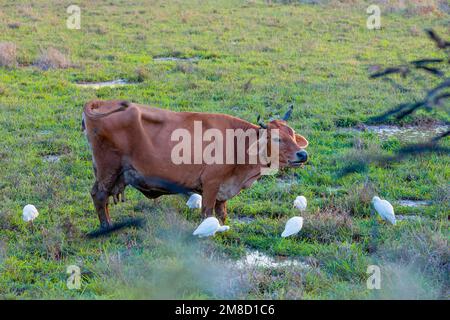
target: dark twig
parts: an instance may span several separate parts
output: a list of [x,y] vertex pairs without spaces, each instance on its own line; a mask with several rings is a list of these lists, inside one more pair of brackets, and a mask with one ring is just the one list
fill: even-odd
[[[442,64],[450,64],[450,57],[445,59],[429,58],[415,60],[408,62],[402,61],[401,65],[394,67],[390,67],[370,75],[371,79],[380,78],[391,83],[398,88],[403,88],[402,91],[407,90],[388,77],[388,76],[398,74],[403,78],[407,76],[411,75],[415,81],[424,79],[421,75],[412,72],[415,70],[419,70],[438,77],[442,79],[439,84],[427,90],[424,99],[414,102],[402,103],[380,115],[374,116],[367,121],[370,123],[381,123],[393,116],[397,121],[421,109],[429,111],[435,108],[443,106],[450,98],[450,77],[446,76],[442,68]],[[378,165],[388,165],[393,162],[397,162],[407,157],[420,155],[430,153],[439,153],[450,154],[450,148],[439,145],[439,142],[450,135],[450,129],[435,137],[424,143],[412,144],[407,145],[396,151],[394,155],[390,156],[368,156],[356,161],[352,162],[341,170],[340,177],[355,172],[367,171],[369,163],[374,163]],[[436,46],[440,49],[447,50],[450,46],[450,42],[445,41],[431,29],[426,31],[431,40],[435,42]]]
[[410,62],[412,64],[418,66],[422,66],[427,64],[436,63],[441,63],[445,61],[444,59],[420,59],[418,60],[414,60]]
[[437,86],[429,90],[427,94],[423,100],[413,103],[407,103],[401,104],[394,108],[386,112],[381,115],[370,118],[367,122],[374,123],[378,123],[384,121],[389,117],[394,115],[397,120],[399,120],[411,114],[417,110],[422,107],[432,107],[441,104],[445,100],[450,98],[450,93],[437,94],[441,91],[447,88],[450,88],[450,78],[447,78]]
[[[388,117],[393,116],[398,120],[403,118],[421,108],[429,110],[436,106],[442,105],[443,101],[449,99],[450,94],[442,91],[449,88],[450,88],[450,78],[446,77],[444,72],[439,66],[443,64],[450,64],[450,59],[436,58],[424,58],[406,62],[399,66],[389,67],[369,76],[373,79],[378,78],[386,79],[395,87],[405,92],[410,89],[404,88],[388,77],[389,75],[398,74],[403,78],[411,74],[413,70],[420,70],[437,77],[444,78],[440,84],[429,90],[428,90],[424,99],[413,103],[401,104],[381,115],[369,119],[369,122],[380,122],[386,120]],[[450,48],[450,42],[445,41],[432,30],[428,29],[426,31],[428,35],[436,44],[439,49],[443,49]],[[417,76],[412,78],[417,80]]]
[[396,67],[391,67],[371,75],[370,74],[370,78],[374,79],[375,78],[383,77],[387,75],[394,74],[399,74],[404,78],[410,71],[411,70],[407,67],[409,66],[400,66]]
[[435,43],[437,47],[441,49],[445,49],[446,47],[450,47],[450,42],[446,41],[445,41],[441,38],[431,29],[426,29],[428,30],[425,30],[428,35]]

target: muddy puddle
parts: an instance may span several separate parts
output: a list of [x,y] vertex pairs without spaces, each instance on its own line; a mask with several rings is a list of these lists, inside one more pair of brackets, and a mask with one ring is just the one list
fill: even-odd
[[364,132],[364,131],[376,133],[382,140],[386,140],[392,137],[398,138],[400,140],[407,140],[411,142],[425,141],[430,139],[449,130],[450,129],[450,125],[417,126],[406,126],[402,127],[393,125],[381,125],[377,126],[373,125],[370,125],[359,128],[345,128],[344,131],[351,132]]
[[196,62],[200,60],[198,57],[185,58],[177,57],[172,57],[169,56],[165,57],[156,57],[152,59],[155,61],[167,61],[184,62]]
[[118,87],[136,84],[127,81],[123,79],[117,79],[115,80],[108,81],[102,82],[84,82],[76,83],[76,86],[83,88],[99,89],[102,88],[107,87],[111,88]]
[[256,250],[247,250],[245,256],[240,259],[236,262],[236,266],[240,268],[252,267],[271,268],[280,268],[290,266],[298,267],[303,268],[308,268],[310,267],[307,263],[291,258],[280,256],[275,256],[273,257]]
[[432,201],[420,200],[411,200],[405,199],[403,200],[399,200],[397,201],[398,205],[406,207],[417,207],[428,206],[432,205]]
[[423,220],[424,218],[420,216],[416,215],[396,215],[397,222],[398,221],[414,221]]
[[50,163],[54,163],[59,162],[60,158],[60,156],[56,155],[46,155],[48,156],[44,156],[43,159],[46,162]]
[[278,189],[284,190],[288,190],[292,188],[293,186],[297,184],[296,182],[282,181],[278,181],[276,185]]
[[235,216],[237,217],[233,217],[231,220],[238,223],[248,224],[253,222],[254,220],[255,222],[255,217],[247,216]]

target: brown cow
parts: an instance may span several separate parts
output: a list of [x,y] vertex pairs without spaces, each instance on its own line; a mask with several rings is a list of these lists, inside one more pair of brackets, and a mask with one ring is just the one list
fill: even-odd
[[[266,149],[266,158],[271,155],[271,145],[276,142],[279,147],[279,167],[298,167],[307,160],[307,153],[303,150],[308,144],[307,140],[293,131],[286,123],[292,109],[287,112],[283,120],[274,120],[266,124],[255,125],[230,115],[192,112],[175,112],[118,100],[104,101],[95,100],[87,103],[84,108],[82,125],[93,153],[93,163],[96,180],[91,192],[93,200],[102,228],[111,228],[111,222],[108,209],[109,198],[112,197],[115,203],[120,200],[124,201],[124,190],[127,185],[131,185],[150,198],[156,198],[164,194],[183,193],[194,191],[202,194],[202,217],[213,215],[213,210],[224,223],[226,216],[226,201],[239,193],[242,189],[250,187],[261,175],[261,169],[268,167],[271,163],[258,160],[255,164],[249,161],[251,144],[244,134],[251,129],[257,132],[257,140],[262,149]],[[204,161],[178,164],[173,161],[173,150],[180,141],[172,141],[174,132],[177,128],[194,134],[194,140],[188,145],[195,145],[195,123],[200,124],[203,131],[214,129],[225,136],[227,130],[233,129],[237,133],[232,142],[233,146],[243,140],[245,144],[246,155],[245,162],[240,164],[236,162],[237,154],[231,154],[232,163],[224,162],[206,164]],[[279,136],[272,134],[272,129],[278,129]],[[211,142],[201,141],[201,146],[204,147]],[[195,159],[195,153],[190,158]]]

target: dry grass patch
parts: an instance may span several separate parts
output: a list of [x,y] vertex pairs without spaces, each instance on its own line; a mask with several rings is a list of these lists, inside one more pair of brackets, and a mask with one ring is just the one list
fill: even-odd
[[302,231],[302,236],[323,243],[327,243],[337,241],[341,241],[346,237],[350,238],[353,234],[353,229],[352,220],[346,212],[338,208],[328,207],[320,211],[306,216]]
[[107,28],[101,25],[92,25],[94,26],[89,26],[87,27],[87,31],[88,33],[92,33],[100,35],[104,35],[108,33],[108,32]]
[[448,3],[444,0],[410,0],[406,1],[390,0],[379,0],[378,2],[385,7],[386,11],[391,12],[404,12],[408,14],[414,15],[441,14],[447,12],[448,14],[449,7]]
[[19,225],[20,221],[16,214],[12,211],[2,211],[4,212],[0,212],[0,228],[1,230],[5,230],[18,231],[20,226]]
[[320,5],[334,9],[342,9],[355,8],[358,10],[365,10],[370,5],[378,5],[383,12],[392,13],[404,13],[408,15],[441,15],[449,12],[449,4],[447,0],[370,0],[372,1],[367,0],[363,1],[359,0],[271,0],[272,3],[293,4],[297,3],[304,4]]
[[370,215],[370,210],[371,202],[373,197],[376,193],[376,189],[374,185],[370,182],[366,182],[362,184],[357,184],[352,187],[349,191],[347,196],[341,198],[338,204],[338,206],[350,214],[354,216],[366,216]]
[[54,69],[62,69],[71,67],[72,65],[68,57],[67,57],[62,53],[58,50],[52,47],[51,47],[46,50],[42,51],[41,55],[34,64],[43,70]]
[[135,74],[136,72],[136,77],[138,82],[143,82],[148,79],[150,78],[150,74],[149,70],[145,67],[144,66],[140,66],[136,69]]
[[447,221],[443,221],[430,224],[410,225],[404,227],[401,232],[393,233],[384,241],[384,245],[379,249],[376,256],[376,263],[384,268],[385,279],[385,286],[381,292],[382,298],[421,299],[447,299],[450,291],[450,282],[448,277],[450,252],[446,232],[448,225]]
[[177,62],[177,63],[173,70],[175,71],[173,72],[179,72],[187,74],[193,73],[196,71],[196,67],[191,63],[181,62]]
[[0,42],[0,66],[9,68],[17,66],[17,48],[15,44],[10,42]]
[[40,20],[38,15],[32,7],[31,5],[26,5],[19,7],[18,12],[20,15],[21,16],[29,19],[34,22],[35,22]]

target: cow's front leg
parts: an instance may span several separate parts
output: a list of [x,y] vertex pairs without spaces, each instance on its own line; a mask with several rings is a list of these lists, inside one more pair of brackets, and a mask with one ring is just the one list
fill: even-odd
[[213,211],[215,207],[217,194],[219,189],[219,186],[211,185],[206,185],[208,186],[204,186],[202,196],[202,217],[205,218],[212,216],[213,216]]
[[96,181],[93,187],[92,186],[91,194],[94,204],[97,213],[99,218],[102,229],[109,229],[112,225],[109,213],[108,202],[109,196],[108,192],[100,189]]
[[215,209],[216,216],[217,216],[222,223],[223,224],[225,223],[227,218],[226,201],[224,201],[216,200]]

